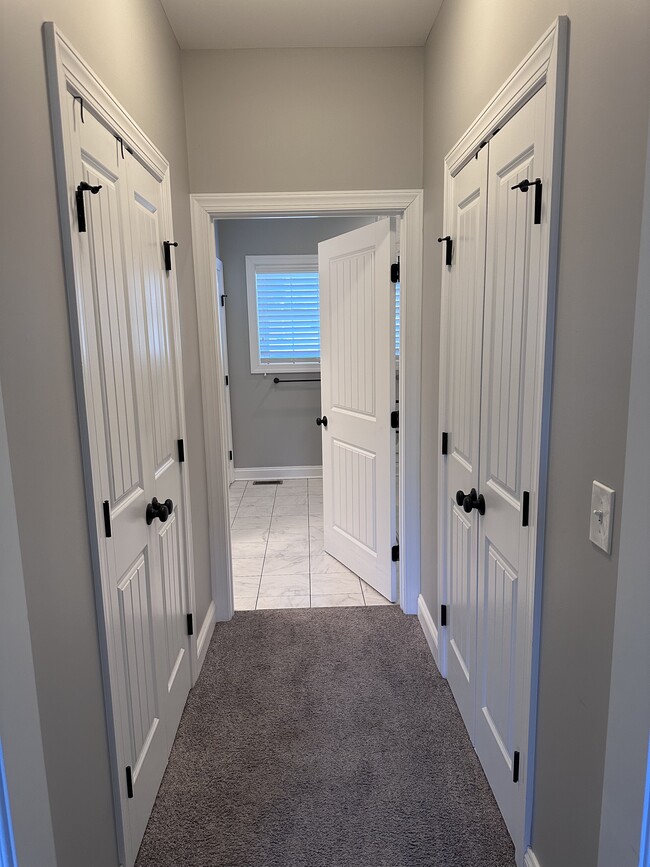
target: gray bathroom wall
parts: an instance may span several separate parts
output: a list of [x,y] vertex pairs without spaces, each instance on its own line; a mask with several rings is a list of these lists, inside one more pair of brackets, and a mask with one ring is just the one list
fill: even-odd
[[[234,456],[235,468],[321,466],[321,433],[314,421],[320,413],[320,388],[318,384],[297,383],[274,385],[274,374],[251,374],[250,361],[245,256],[250,255],[283,254],[292,255],[317,254],[318,242],[339,235],[372,221],[369,217],[339,218],[262,219],[254,220],[226,220],[218,222],[218,244],[224,268],[224,284],[227,295],[226,311]],[[318,374],[277,374],[282,379],[316,377]]]

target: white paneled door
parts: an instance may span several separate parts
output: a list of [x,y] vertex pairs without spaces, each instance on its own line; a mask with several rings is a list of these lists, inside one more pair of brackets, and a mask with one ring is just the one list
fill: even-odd
[[395,396],[394,322],[392,312],[391,254],[392,242],[390,219],[382,220],[319,244],[319,266],[321,329],[321,424],[323,448],[324,544],[326,550],[388,599],[396,601],[396,571],[391,552],[396,540],[395,513],[395,433],[391,428],[390,418]]
[[448,633],[447,677],[468,730],[473,731],[475,707],[477,561],[476,556],[478,516],[475,510],[467,514],[463,507],[463,499],[477,483],[479,459],[479,434],[477,422],[480,416],[482,313],[484,282],[487,197],[487,153],[484,148],[452,181],[451,204],[452,209],[450,235],[453,240],[450,286],[443,315],[447,345],[448,377],[445,387],[444,423],[448,433],[448,455],[442,520],[445,528],[443,543],[446,547],[448,570],[447,628]]
[[485,498],[485,514],[478,518],[478,568],[477,679],[475,745],[500,808],[515,840],[523,836],[524,810],[523,783],[527,753],[522,724],[527,715],[523,686],[530,675],[534,567],[530,559],[530,504],[537,501],[533,450],[541,412],[541,397],[537,390],[539,342],[544,340],[545,311],[541,305],[541,219],[549,219],[546,213],[535,214],[536,188],[523,192],[518,186],[522,181],[548,178],[544,149],[547,90],[543,88],[518,112],[492,140],[489,147],[489,185],[482,365],[482,385],[478,489]]
[[[179,452],[182,412],[178,370],[177,319],[173,286],[164,264],[163,245],[170,216],[162,185],[87,107],[82,123],[78,104],[69,93],[67,99],[71,167],[76,181],[89,185],[74,196],[73,231],[77,269],[82,358],[86,387],[86,421],[92,465],[94,502],[101,516],[100,549],[103,618],[106,626],[120,791],[124,811],[126,862],[132,865],[148,820],[191,683],[187,561],[184,524],[186,517]],[[151,509],[154,498],[166,507]]]
[[445,276],[442,317],[445,372],[441,388],[441,425],[448,448],[441,464],[441,534],[448,679],[455,698],[512,837],[517,842],[524,837],[526,764],[533,630],[533,575],[530,535],[531,510],[538,497],[534,449],[539,442],[542,408],[539,362],[546,326],[545,294],[542,290],[542,226],[548,218],[536,181],[543,187],[549,171],[545,163],[546,88],[540,89],[448,183],[446,227],[453,242],[453,258]]

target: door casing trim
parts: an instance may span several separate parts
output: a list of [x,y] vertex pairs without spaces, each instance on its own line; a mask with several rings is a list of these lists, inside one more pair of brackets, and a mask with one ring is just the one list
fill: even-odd
[[[528,682],[523,685],[527,736],[521,747],[522,761],[520,776],[525,782],[525,806],[524,839],[514,841],[518,866],[522,864],[532,837],[533,801],[543,566],[552,379],[553,346],[559,241],[560,211],[569,26],[568,16],[559,16],[511,75],[445,158],[444,225],[442,235],[450,233],[452,180],[490,138],[543,87],[547,88],[545,131],[550,183],[545,184],[545,206],[550,218],[542,224],[542,255],[540,284],[543,294],[539,307],[547,312],[545,322],[541,323],[536,383],[537,403],[534,430],[532,478],[537,490],[537,497],[531,497],[530,593],[526,603],[526,631],[530,636],[524,670],[531,672]],[[434,658],[444,677],[447,669],[447,628],[440,625],[440,605],[448,603],[443,525],[445,457],[438,454],[438,609],[435,613],[439,642]],[[445,406],[447,373],[447,340],[443,327],[440,342],[440,409]],[[446,300],[449,290],[449,273],[443,262],[442,274],[441,324],[446,322]],[[439,443],[444,429],[444,417],[440,411]]]
[[[53,22],[45,22],[42,27],[45,53],[66,290],[68,302],[74,377],[77,401],[86,503],[97,618],[118,853],[121,863],[133,864],[136,853],[131,851],[124,770],[123,749],[120,739],[118,697],[111,687],[119,676],[112,639],[112,630],[105,618],[108,587],[104,523],[97,462],[88,422],[93,402],[93,379],[83,353],[82,273],[75,222],[74,192],[76,183],[72,173],[71,146],[68,135],[66,99],[68,93],[82,97],[86,110],[91,109],[108,129],[113,131],[162,185],[162,220],[168,237],[174,237],[170,201],[170,169],[168,161],[116,99]],[[188,610],[195,612],[195,591],[189,475],[189,464],[186,458],[181,474],[184,503],[184,542],[186,553]],[[180,320],[176,278],[173,270],[170,275],[176,370],[176,387],[180,395],[184,394],[181,350]],[[197,635],[189,637],[191,680],[196,683],[202,660],[198,657]],[[186,440],[185,401],[179,400],[179,436]]]
[[378,190],[364,191],[194,194],[190,196],[201,375],[208,484],[208,503],[211,546],[211,580],[217,620],[229,620],[234,612],[232,584],[229,511],[225,441],[225,390],[219,342],[216,301],[216,249],[213,223],[216,219],[279,216],[310,216],[401,215],[401,306],[399,499],[400,572],[399,589],[400,604],[405,613],[416,614],[420,585],[420,420],[423,190]]

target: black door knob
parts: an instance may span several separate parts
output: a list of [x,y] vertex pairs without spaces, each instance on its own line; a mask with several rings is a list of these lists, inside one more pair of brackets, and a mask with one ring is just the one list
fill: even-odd
[[322,416],[324,417],[318,417],[316,420],[317,425],[320,426],[322,425],[323,427],[327,428],[328,422],[327,416]]
[[150,525],[156,517],[163,523],[167,521],[169,516],[173,510],[173,503],[169,498],[164,503],[160,503],[156,497],[153,497],[152,502],[146,506],[146,521],[147,525]]
[[473,509],[477,509],[480,515],[485,515],[485,497],[481,494],[477,494],[476,488],[472,488],[469,494],[465,494],[459,490],[456,495],[456,501],[458,505],[462,505],[465,512],[470,514]]

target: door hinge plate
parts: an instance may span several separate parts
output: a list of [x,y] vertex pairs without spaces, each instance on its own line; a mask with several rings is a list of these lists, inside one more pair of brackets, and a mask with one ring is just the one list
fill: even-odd
[[178,459],[179,463],[185,462],[184,440],[179,438],[177,442],[178,452]]
[[104,500],[103,503],[103,513],[105,530],[105,534],[106,538],[112,538],[112,528],[111,517],[110,504],[108,500]]
[[398,259],[398,263],[391,264],[391,269],[390,274],[391,278],[391,282],[395,284],[400,281],[400,263]]
[[443,432],[442,435],[441,447],[441,451],[442,455],[448,455],[448,432]]
[[192,636],[194,634],[193,623],[193,614],[191,613],[187,613],[187,632],[188,636]]
[[172,270],[171,253],[171,247],[178,247],[178,242],[164,241],[163,240],[164,262],[165,272],[169,272]]
[[131,766],[126,766],[126,781],[127,796],[130,800],[134,797],[133,786],[132,770]]
[[447,604],[441,604],[440,611],[440,623],[441,627],[443,626],[447,626]]
[[399,410],[395,410],[391,412],[390,421],[392,429],[399,429]]
[[228,386],[229,384],[229,376],[227,375],[225,375],[225,385]]
[[398,562],[400,558],[400,553],[399,544],[395,545],[393,545],[391,549],[391,556],[392,562]]
[[516,783],[519,781],[519,775],[520,755],[519,751],[514,751],[513,760],[513,782]]
[[229,450],[229,460],[232,461],[233,459],[233,451],[231,450]]
[[524,490],[522,500],[522,527],[529,527],[529,511],[530,493]]

